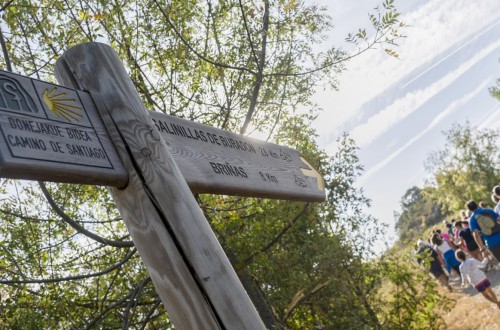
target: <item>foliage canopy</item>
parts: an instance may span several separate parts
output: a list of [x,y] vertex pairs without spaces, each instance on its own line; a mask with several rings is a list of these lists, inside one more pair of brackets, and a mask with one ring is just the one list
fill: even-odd
[[[314,328],[404,328],[415,320],[396,318],[381,306],[384,298],[377,292],[384,277],[393,273],[381,269],[397,270],[404,261],[387,259],[384,264],[365,262],[373,253],[373,243],[383,230],[363,209],[370,203],[353,185],[362,170],[356,155],[357,147],[347,136],[342,138],[338,152],[330,158],[318,148],[310,124],[318,110],[312,99],[313,88],[326,82],[334,88],[347,60],[375,46],[381,46],[389,55],[398,56],[393,47],[402,36],[398,30],[403,25],[392,0],[386,0],[369,16],[371,27],[348,36],[347,41],[358,47],[356,54],[349,54],[337,46],[319,53],[316,46],[326,39],[332,23],[325,9],[299,0],[219,1],[142,0],[130,1],[21,0],[7,2],[2,8],[0,39],[5,69],[52,82],[54,61],[72,45],[90,41],[106,41],[117,51],[148,108],[240,133],[260,132],[266,134],[268,140],[298,149],[325,177],[328,188],[327,203],[315,204],[223,196],[197,195],[201,207],[268,327],[295,329]],[[158,329],[172,327],[112,200],[103,187],[2,180],[0,243],[0,309],[5,317],[0,320],[0,327],[14,329]]]

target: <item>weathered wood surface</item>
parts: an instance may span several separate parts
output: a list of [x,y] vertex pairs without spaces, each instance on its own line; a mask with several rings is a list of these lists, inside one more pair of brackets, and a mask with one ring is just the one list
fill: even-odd
[[191,121],[152,111],[150,115],[156,127],[169,146],[169,151],[175,160],[189,186],[193,192],[223,194],[232,195],[307,201],[323,201],[325,197],[323,180],[320,174],[302,158],[300,152],[294,149],[251,138]]
[[0,177],[61,182],[106,185],[121,187],[127,186],[128,174],[122,164],[89,94],[0,70]]
[[[121,162],[88,92],[71,89],[30,78],[0,71],[0,177],[75,183],[81,183],[125,187],[128,175]],[[325,199],[323,180],[317,171],[304,161],[297,150],[262,141],[187,120],[156,112],[150,111],[154,126],[167,143],[170,152],[192,191],[198,193],[208,193],[308,201],[321,201]]]
[[109,46],[96,43],[78,45],[66,52],[57,62],[56,73],[59,81],[72,87],[89,91],[93,98],[114,143],[129,173],[129,185],[123,190],[110,188],[113,196],[157,290],[175,326],[180,329],[265,329],[263,324],[194,198],[172,157],[168,153],[165,142],[158,132],[117,55]]

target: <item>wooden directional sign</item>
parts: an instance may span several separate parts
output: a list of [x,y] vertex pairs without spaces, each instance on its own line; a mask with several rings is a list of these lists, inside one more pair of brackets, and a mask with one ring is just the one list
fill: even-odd
[[[124,187],[128,180],[128,176],[104,126],[89,93],[68,88],[6,72],[0,70],[0,177]],[[150,115],[156,127],[168,145],[170,153],[178,165],[186,181],[193,192],[311,201],[322,201],[325,197],[323,180],[319,173],[295,150],[153,111],[149,111]]]
[[82,92],[22,76],[0,71],[0,176],[10,178],[104,185],[123,187],[127,185],[128,175],[120,160],[91,98],[88,93]]
[[292,200],[315,201],[323,201],[325,197],[324,184],[321,176],[301,155],[297,150],[247,137],[234,133],[156,112],[149,111],[151,118],[169,146],[169,152],[173,156],[190,188],[194,192],[274,198]]

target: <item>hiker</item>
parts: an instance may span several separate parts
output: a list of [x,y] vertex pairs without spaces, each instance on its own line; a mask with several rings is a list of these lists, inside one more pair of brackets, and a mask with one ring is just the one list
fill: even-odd
[[479,208],[477,203],[471,199],[466,205],[469,210],[473,212],[469,221],[470,229],[478,246],[479,246],[480,252],[485,252],[487,248],[497,260],[500,260],[500,222],[500,216],[491,209],[485,208]]
[[464,210],[462,210],[461,213],[462,217],[462,221],[468,221],[470,217],[470,215],[468,211]]
[[465,246],[469,255],[478,260],[481,261],[483,260],[483,257],[479,250],[479,247],[476,242],[470,229],[471,228],[464,228],[462,220],[455,223],[455,227],[458,232],[458,242],[461,247]]
[[498,184],[497,186],[493,187],[492,191],[499,199],[500,197],[500,187]]
[[463,241],[461,245],[460,243],[460,235],[459,237],[460,231],[458,227],[457,228],[457,223],[460,227],[461,228],[463,228],[462,221],[460,220],[459,220],[454,223],[454,232],[453,241],[455,248],[456,246],[455,250],[458,248],[466,249],[465,241],[464,243]]
[[446,224],[448,235],[451,237],[449,238],[453,237],[454,233],[454,225],[455,219],[452,219],[451,222]]
[[491,198],[495,206],[494,205],[494,209],[495,213],[500,214],[500,198],[496,196],[498,195],[493,194],[492,193]]
[[500,310],[500,303],[498,300],[496,295],[491,288],[491,284],[486,275],[481,269],[487,266],[488,261],[485,257],[481,263],[476,259],[472,257],[468,258],[465,253],[461,250],[457,250],[455,253],[457,258],[461,263],[460,267],[462,282],[462,286],[465,286],[466,282],[470,283],[488,300],[497,305]]
[[434,229],[431,234],[431,239],[432,237],[432,235],[436,234],[440,235],[441,238],[449,243],[451,247],[455,249],[456,248],[447,232],[445,233],[444,233],[439,229]]
[[[448,276],[445,274],[441,264],[444,263],[437,252],[429,245],[424,243],[420,238],[417,242],[417,248],[416,255],[418,263],[422,265],[428,265],[429,269],[428,270],[438,281],[450,291],[453,291],[449,283]],[[425,262],[429,262],[428,264]]]
[[450,274],[452,268],[460,275],[459,265],[461,265],[455,257],[455,251],[449,243],[441,238],[437,233],[433,235],[431,240],[434,245],[434,248],[438,253],[444,261],[443,267],[445,267]]

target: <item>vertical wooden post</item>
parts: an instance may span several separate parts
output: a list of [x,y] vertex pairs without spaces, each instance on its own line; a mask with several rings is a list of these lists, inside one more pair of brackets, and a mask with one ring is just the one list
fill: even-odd
[[107,45],[96,43],[80,44],[64,53],[56,65],[56,76],[61,83],[74,88],[89,91],[99,111],[130,177],[128,185],[125,189],[109,188],[159,295],[175,326],[180,329],[264,329],[265,327],[187,185],[177,166],[168,152],[165,143],[153,124],[140,98],[116,53]]

